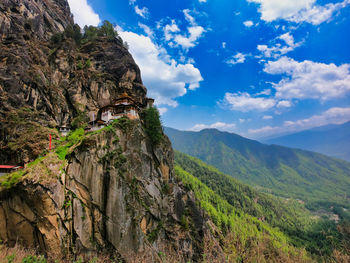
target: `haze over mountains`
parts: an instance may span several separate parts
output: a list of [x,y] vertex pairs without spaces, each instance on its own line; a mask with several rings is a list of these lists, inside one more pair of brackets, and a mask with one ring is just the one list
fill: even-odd
[[296,148],[313,151],[350,161],[350,121],[340,125],[329,125],[320,127],[291,134],[279,137],[263,140],[264,143],[271,144],[281,145],[289,147]]
[[165,128],[166,133],[172,142],[175,149],[198,158],[207,163],[216,167],[221,171],[257,188],[263,191],[270,192],[279,196],[290,197],[303,200],[307,203],[310,208],[315,208],[319,207],[328,208],[334,205],[339,205],[343,207],[349,207],[350,171],[350,163],[317,153],[274,145],[265,145],[256,141],[247,139],[238,135],[226,132],[222,132],[215,129],[206,129],[199,132],[180,131],[170,128]]

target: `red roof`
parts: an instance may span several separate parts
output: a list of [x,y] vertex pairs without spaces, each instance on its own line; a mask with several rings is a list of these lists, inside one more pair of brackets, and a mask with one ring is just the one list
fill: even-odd
[[11,169],[15,167],[17,166],[9,165],[0,165],[0,169]]

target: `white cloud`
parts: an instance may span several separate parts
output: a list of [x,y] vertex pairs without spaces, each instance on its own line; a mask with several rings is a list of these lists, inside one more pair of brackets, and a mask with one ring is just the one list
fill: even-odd
[[246,59],[247,55],[239,52],[238,53],[230,58],[231,59],[226,60],[226,63],[230,65],[236,65],[234,64],[244,63]]
[[315,115],[308,118],[295,121],[285,121],[282,126],[273,126],[275,127],[267,126],[256,129],[252,129],[248,130],[248,133],[257,137],[269,136],[274,134],[278,134],[288,132],[295,132],[312,128],[330,124],[341,124],[346,122],[350,120],[350,107],[345,108],[335,107],[331,108],[319,115]]
[[174,37],[172,33],[175,33],[180,31],[180,30],[175,21],[176,20],[172,20],[171,23],[172,24],[168,24],[164,27],[163,31],[164,30],[165,39],[168,41],[172,39]]
[[198,44],[197,41],[202,35],[205,31],[205,30],[203,27],[199,26],[191,26],[193,27],[188,27],[188,31],[189,35],[176,35],[174,38],[175,43],[185,49],[188,49],[194,47]]
[[286,100],[282,100],[278,102],[276,106],[278,107],[276,108],[287,108],[292,107],[292,103],[289,101]]
[[284,40],[285,43],[289,46],[293,47],[295,46],[294,37],[289,33],[291,32],[286,32],[288,33],[283,34],[278,37],[279,39]]
[[236,124],[232,123],[216,122],[216,123],[208,125],[204,124],[197,124],[189,130],[195,131],[199,131],[205,129],[217,129],[223,131],[232,131],[236,128]]
[[262,119],[265,120],[269,120],[273,119],[273,116],[267,115],[265,115],[265,117],[264,115]]
[[200,3],[207,2],[207,0],[199,0]]
[[173,99],[185,95],[189,89],[195,89],[199,87],[200,83],[203,79],[200,72],[193,64],[187,63],[182,64],[171,58],[163,48],[159,47],[148,37],[131,32],[127,32],[119,29],[119,34],[129,45],[130,51],[141,70],[142,77],[145,84],[148,89],[149,96],[155,98],[158,105],[167,105],[173,107],[177,107],[177,102]]
[[282,40],[285,44],[285,45],[278,43],[271,47],[269,47],[266,45],[258,45],[257,48],[259,51],[263,53],[264,57],[270,58],[271,57],[277,58],[287,53],[292,51],[303,44],[303,41],[296,43],[295,43],[294,38],[289,32],[286,33],[281,35],[275,39],[274,40],[274,41],[278,40]]
[[264,95],[268,96],[271,95],[271,91],[272,93],[271,89],[266,89],[256,94],[257,95]]
[[315,115],[309,118],[304,119],[295,121],[286,121],[284,122],[284,126],[288,127],[299,128],[306,129],[304,128],[309,128],[326,125],[331,123],[334,124],[340,124],[345,122],[349,120],[350,118],[350,107],[346,108],[334,107],[335,108],[331,108],[324,112],[320,115]]
[[186,51],[190,48],[195,47],[198,43],[198,41],[203,35],[206,31],[202,26],[197,25],[194,17],[189,13],[192,12],[188,9],[183,10],[186,21],[191,25],[187,27],[187,32],[183,34],[180,33],[181,31],[175,21],[176,20],[171,20],[171,24],[168,24],[163,28],[165,39],[168,43],[170,47],[176,47],[180,46]]
[[245,93],[226,93],[224,99],[220,104],[225,107],[226,106],[233,110],[245,112],[252,111],[250,110],[266,111],[272,108],[277,104],[276,100],[272,98],[256,97],[251,96],[249,93],[243,92]]
[[299,23],[305,21],[314,25],[318,25],[326,21],[329,21],[332,17],[335,12],[345,7],[350,4],[349,0],[342,1],[344,2],[333,4],[335,3],[331,3],[324,5],[326,6],[314,6],[308,9],[301,10],[301,11],[288,19],[290,21]]
[[226,49],[227,43],[226,42],[222,42],[222,48],[225,49]]
[[249,20],[242,23],[247,27],[251,27],[255,24],[251,21]]
[[149,27],[146,25],[139,22],[138,24],[140,28],[142,28],[146,34],[148,36],[152,38],[154,34],[153,30]]
[[283,79],[278,83],[273,83],[273,87],[276,91],[275,97],[281,99],[318,99],[323,101],[344,96],[345,94],[350,92],[350,64],[345,64],[338,66],[334,64],[327,64],[314,62],[306,60],[302,62],[298,62],[288,57],[282,57],[276,61],[270,61],[265,64],[264,71],[270,74],[277,75],[284,75]]
[[72,13],[73,13],[74,17],[74,21],[82,28],[86,25],[98,26],[98,25],[101,21],[99,15],[95,13],[91,6],[87,3],[87,0],[68,0],[69,5]]
[[160,114],[160,115],[164,115],[168,110],[168,108],[163,107],[159,107],[157,108]]
[[135,13],[137,14],[143,18],[147,18],[147,17],[149,14],[148,8],[147,7],[139,8],[137,4],[136,6],[134,6]]
[[261,19],[268,22],[279,19],[286,19],[296,14],[301,10],[310,8],[314,4],[316,0],[282,0],[284,1],[278,0],[248,0],[246,1],[259,4],[259,11],[261,14]]
[[186,20],[192,25],[196,25],[196,22],[194,17],[190,15],[190,10],[188,9],[184,9],[183,12]]
[[333,3],[327,4],[323,6],[316,5],[316,0],[252,0],[248,0],[246,1],[259,4],[259,9],[258,9],[261,14],[261,19],[267,22],[271,22],[275,20],[282,19],[289,21],[298,23],[303,22],[307,22],[316,25],[320,24],[325,21],[329,20],[332,16],[334,12],[350,4],[350,0],[344,0],[343,2],[334,4]]

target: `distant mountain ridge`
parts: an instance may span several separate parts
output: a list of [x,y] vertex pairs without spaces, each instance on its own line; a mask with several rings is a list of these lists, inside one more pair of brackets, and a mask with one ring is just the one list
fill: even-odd
[[280,196],[289,197],[306,201],[310,208],[315,208],[322,207],[327,209],[332,206],[349,207],[350,195],[349,197],[350,181],[350,163],[329,157],[321,154],[274,145],[265,145],[256,141],[244,138],[238,135],[213,129],[206,129],[199,132],[181,131],[170,128],[165,128],[165,132],[169,137],[172,142],[175,149],[198,158],[207,163],[216,167],[221,171],[257,188],[263,191],[272,193]]
[[350,161],[350,121],[340,125],[331,125],[323,126],[303,131],[296,133],[269,139],[263,141],[263,143],[280,145],[289,147],[296,148],[313,151]]

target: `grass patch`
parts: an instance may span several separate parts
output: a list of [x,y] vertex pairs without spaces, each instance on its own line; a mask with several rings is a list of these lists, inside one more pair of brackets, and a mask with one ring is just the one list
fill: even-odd
[[1,181],[1,186],[7,189],[9,189],[16,185],[25,174],[25,172],[24,170],[20,170],[15,172],[14,172],[3,177]]
[[64,137],[62,141],[60,142],[63,144],[56,149],[56,153],[58,156],[60,160],[65,160],[67,155],[68,155],[70,149],[73,145],[77,144],[82,141],[85,137],[85,133],[83,128],[80,128],[70,133],[65,137]]

